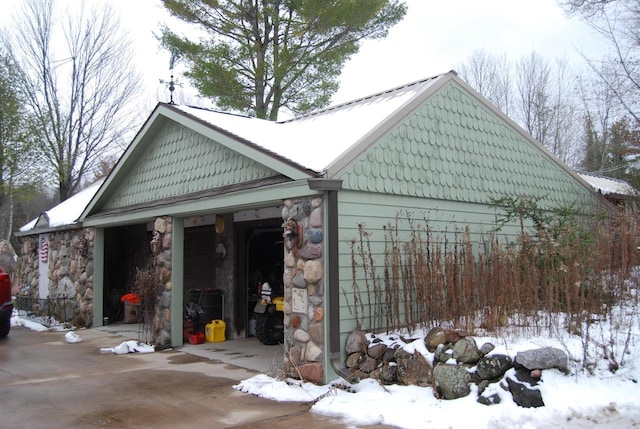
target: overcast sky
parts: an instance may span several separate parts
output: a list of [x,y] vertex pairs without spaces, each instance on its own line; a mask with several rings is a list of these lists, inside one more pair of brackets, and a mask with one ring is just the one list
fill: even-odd
[[[406,0],[408,11],[404,20],[390,30],[388,38],[382,40],[365,42],[358,53],[346,64],[341,79],[341,88],[334,98],[334,102],[346,101],[455,69],[475,51],[481,49],[499,55],[505,53],[514,60],[534,50],[551,61],[565,56],[576,66],[582,63],[578,49],[591,56],[601,56],[602,43],[589,27],[576,19],[566,17],[554,0]],[[169,79],[169,54],[161,50],[152,34],[162,22],[170,22],[159,0],[95,0],[111,2],[121,15],[123,27],[129,30],[135,40],[136,54],[143,75],[148,109],[152,109],[157,101],[168,101],[168,90],[158,79]],[[11,12],[21,0],[3,0],[4,11],[0,17],[0,23],[7,24]],[[177,88],[176,96],[177,102],[196,103],[186,88]],[[73,4],[80,0],[58,0]]]

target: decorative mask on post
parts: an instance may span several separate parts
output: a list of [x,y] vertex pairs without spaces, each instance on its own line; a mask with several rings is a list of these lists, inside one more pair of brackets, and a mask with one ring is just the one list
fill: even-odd
[[283,229],[284,227],[283,237],[285,240],[286,247],[290,250],[295,246],[299,248],[302,246],[303,238],[303,225],[298,223],[293,219],[289,218],[282,225]]

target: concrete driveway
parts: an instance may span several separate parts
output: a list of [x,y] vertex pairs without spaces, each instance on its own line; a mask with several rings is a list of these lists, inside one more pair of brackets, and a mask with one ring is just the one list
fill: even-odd
[[[8,338],[0,340],[0,427],[5,428],[199,428],[322,428],[349,427],[336,421],[309,412],[310,404],[277,402],[263,399],[233,390],[233,385],[256,374],[254,370],[211,359],[206,354],[225,352],[205,350],[207,344],[194,347],[195,352],[190,354],[179,349],[145,354],[116,355],[99,353],[101,347],[115,347],[128,338],[98,329],[76,331],[82,339],[81,343],[70,344],[65,341],[65,332],[37,332],[21,327],[13,327]],[[227,360],[240,359],[234,352],[227,352]]]

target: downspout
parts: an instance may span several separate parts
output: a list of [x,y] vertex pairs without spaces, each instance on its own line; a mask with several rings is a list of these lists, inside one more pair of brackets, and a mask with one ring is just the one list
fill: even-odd
[[349,382],[354,384],[359,382],[359,378],[354,376],[346,367],[341,357],[340,332],[339,297],[339,249],[338,242],[339,238],[338,229],[338,192],[342,187],[342,180],[320,179],[309,179],[308,182],[310,189],[324,191],[326,196],[327,206],[327,223],[326,223],[328,255],[327,260],[329,268],[328,275],[328,282],[329,308],[328,312],[329,320],[329,357],[331,365],[336,374]]

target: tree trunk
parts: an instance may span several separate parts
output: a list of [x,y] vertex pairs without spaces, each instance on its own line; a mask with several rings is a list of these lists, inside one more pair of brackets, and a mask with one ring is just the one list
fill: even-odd
[[6,240],[10,240],[12,234],[13,228],[12,230],[13,225],[14,213],[14,203],[13,192],[10,192],[8,196],[9,204],[9,217],[7,231]]

